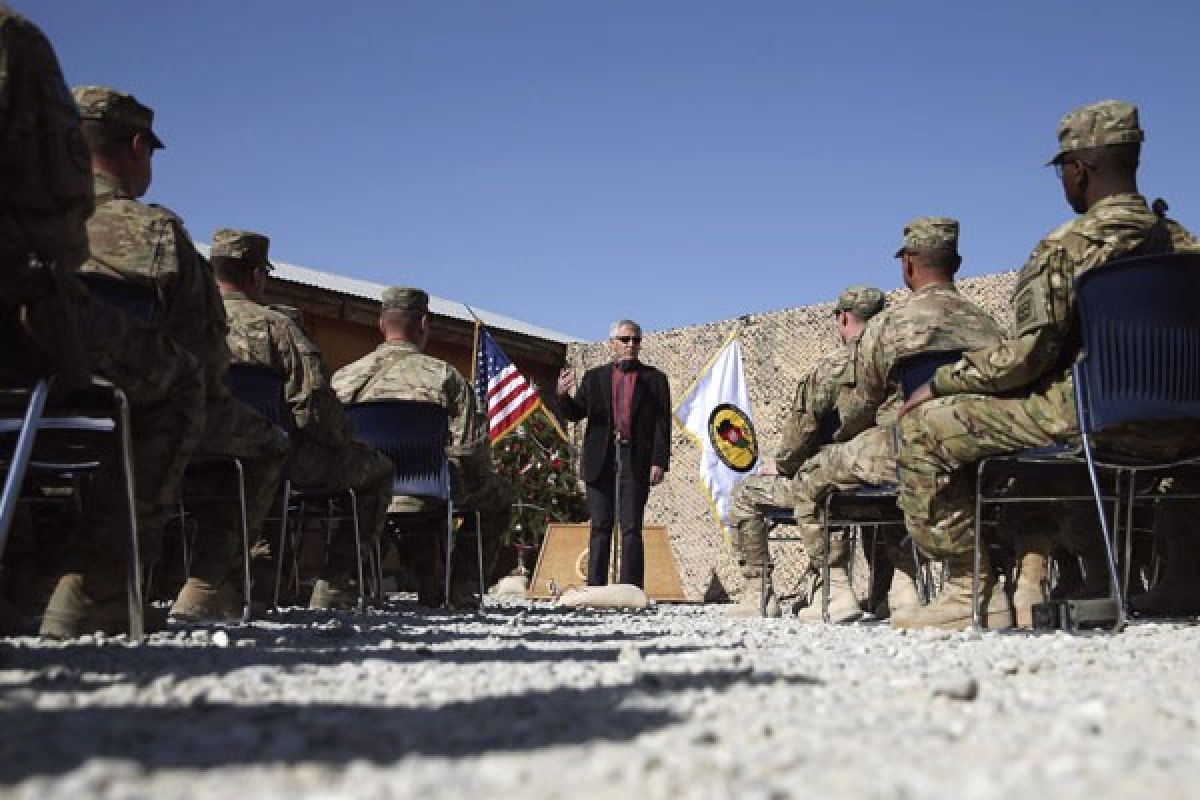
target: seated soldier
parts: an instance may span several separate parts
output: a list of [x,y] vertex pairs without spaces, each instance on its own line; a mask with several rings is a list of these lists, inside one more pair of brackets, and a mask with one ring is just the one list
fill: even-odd
[[[82,269],[116,277],[153,288],[163,304],[155,325],[196,358],[204,378],[204,428],[197,454],[238,457],[243,464],[249,529],[258,531],[278,491],[279,479],[289,450],[285,433],[232,397],[224,381],[231,356],[225,340],[228,321],[209,265],[197,251],[180,218],[167,209],[139,201],[151,186],[153,155],[164,145],[152,129],[153,111],[129,95],[107,87],[87,86],[74,89],[75,100],[83,120],[83,137],[92,156],[96,210],[86,224],[90,254]],[[171,616],[187,621],[238,618],[242,543],[237,500],[198,503],[193,510],[200,527],[189,577],[171,609]],[[203,481],[208,494],[229,497],[228,479],[221,473]]]
[[[289,411],[292,453],[287,477],[299,486],[330,490],[355,489],[362,545],[368,548],[381,535],[391,497],[393,466],[389,459],[362,442],[355,441],[345,413],[332,389],[319,350],[291,317],[260,304],[268,272],[273,268],[268,259],[269,238],[252,232],[220,229],[213,234],[210,256],[230,325],[227,340],[235,362],[271,367],[285,378],[285,401]],[[358,599],[356,554],[349,526],[342,525],[341,535],[335,536],[310,600],[310,609],[353,608]],[[255,550],[270,552],[271,540],[266,536]]]
[[[853,385],[853,348],[866,322],[884,307],[886,297],[879,289],[863,286],[851,286],[840,295],[834,309],[835,326],[842,345],[817,361],[796,387],[792,406],[783,425],[781,446],[773,459],[765,459],[757,473],[741,482],[733,495],[729,517],[733,534],[733,543],[744,580],[739,603],[727,613],[734,617],[758,616],[762,607],[762,572],[767,554],[767,527],[762,511],[773,506],[792,508],[792,479],[801,464],[816,453],[821,444],[826,419],[832,421],[839,417],[838,403]],[[780,611],[772,581],[767,575],[767,610],[769,616],[779,616]],[[808,553],[819,552],[821,543],[808,541],[804,546]]]
[[[1038,244],[1020,272],[1013,296],[1014,328],[1010,337],[992,346],[968,353],[957,363],[943,367],[906,402],[900,422],[900,502],[910,534],[925,553],[948,560],[951,570],[945,589],[932,604],[892,617],[894,626],[963,629],[971,624],[973,530],[975,526],[974,465],[981,457],[1079,440],[1070,369],[1081,351],[1075,326],[1075,279],[1088,269],[1125,256],[1168,252],[1198,245],[1191,234],[1165,216],[1165,205],[1152,209],[1137,190],[1137,171],[1143,134],[1134,105],[1108,100],[1075,109],[1061,120],[1058,130],[1059,150],[1052,160],[1068,203],[1079,216],[1054,230]],[[1195,451],[1200,437],[1192,425],[1175,423],[1146,430],[1139,429],[1105,442],[1107,447],[1167,459]],[[992,590],[993,577],[985,549],[980,578],[985,593]]]
[[[1001,333],[989,315],[958,293],[953,277],[962,262],[957,250],[959,222],[940,216],[915,219],[904,227],[904,243],[895,256],[900,259],[904,284],[913,294],[872,318],[856,343],[853,396],[842,419],[842,436],[854,438],[824,447],[798,470],[793,486],[797,523],[809,539],[819,541],[822,535],[818,511],[832,490],[893,483],[897,480],[894,424],[901,393],[898,365],[902,360],[925,353],[975,349],[996,343]],[[843,550],[831,554],[829,615],[832,622],[852,621],[862,614],[844,565],[851,554]],[[915,588],[915,564],[899,550],[889,559],[905,577],[896,576],[898,590],[889,597],[889,604],[907,608],[918,604]],[[797,617],[803,621],[816,622],[823,618],[820,603],[813,603]]]
[[[392,287],[384,291],[379,326],[386,340],[375,351],[335,372],[332,386],[344,403],[392,399],[416,400],[440,405],[448,411],[450,431],[450,456],[454,505],[480,511],[483,537],[485,574],[489,571],[511,512],[512,490],[493,470],[485,418],[479,411],[473,389],[456,368],[423,352],[429,337],[428,294],[421,289]],[[438,583],[438,546],[444,538],[445,511],[425,499],[395,496],[389,511],[406,514],[405,527],[412,550],[406,554],[419,577],[419,600],[426,605],[438,605],[442,590]],[[456,548],[452,569],[451,605],[476,606],[482,600],[474,593],[478,585],[475,553],[469,548]]]

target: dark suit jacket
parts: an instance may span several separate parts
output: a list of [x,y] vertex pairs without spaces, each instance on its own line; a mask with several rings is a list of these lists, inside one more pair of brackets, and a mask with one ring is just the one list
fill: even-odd
[[[671,416],[669,385],[665,375],[653,367],[638,363],[632,401],[631,452],[632,467],[638,479],[648,482],[651,466],[660,466],[664,471],[669,468]],[[605,364],[586,371],[574,397],[559,396],[558,401],[563,414],[567,419],[575,421],[587,419],[583,448],[580,476],[585,482],[593,482],[600,476],[613,451],[612,364]]]

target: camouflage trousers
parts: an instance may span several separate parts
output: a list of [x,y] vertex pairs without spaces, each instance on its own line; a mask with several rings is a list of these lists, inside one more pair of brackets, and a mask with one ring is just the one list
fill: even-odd
[[[280,490],[281,477],[289,452],[288,436],[281,429],[233,397],[223,382],[207,386],[202,445],[197,450],[197,456],[233,456],[242,462],[248,527],[253,537],[261,529],[265,519]],[[185,488],[185,502],[198,494],[206,499],[191,504],[197,527],[191,575],[217,584],[240,569],[242,545],[236,483],[227,468],[200,468]]]
[[[140,550],[145,563],[153,563],[160,554],[162,533],[168,513],[172,512],[186,465],[202,434],[204,387],[195,359],[162,333],[95,299],[74,276],[62,279],[58,303],[32,303],[27,310],[27,324],[37,342],[62,340],[67,329],[77,335],[90,369],[123,391],[130,405],[133,469]],[[116,458],[104,463],[84,492],[85,529],[73,533],[66,570],[83,574],[86,592],[95,599],[123,592],[127,546],[126,506],[121,466]]]
[[[440,601],[442,589],[440,585],[441,566],[439,554],[443,551],[446,534],[445,505],[438,506],[417,498],[395,496],[388,510],[389,528],[394,534],[401,558],[410,564],[418,577],[421,602],[432,603]],[[484,575],[489,580],[497,558],[502,536],[508,525],[512,511],[513,495],[511,486],[493,471],[478,476],[474,484],[455,492],[455,507],[479,514],[482,542]],[[451,567],[453,584],[469,588],[476,586],[478,581],[478,558],[473,537],[469,535],[456,544]],[[469,515],[461,530],[474,531],[473,515]]]
[[[820,517],[821,510],[830,493],[836,490],[849,490],[863,486],[889,483],[895,480],[894,429],[890,426],[872,427],[847,442],[827,445],[802,465],[793,482],[795,517],[810,564],[819,563],[824,556],[823,528]],[[849,556],[844,537],[834,536],[831,540],[830,564],[835,566],[844,564]]]
[[767,524],[762,514],[763,510],[772,507],[790,508],[793,504],[792,483],[790,478],[780,475],[753,475],[740,482],[732,497],[729,515],[734,553],[744,577],[759,577],[767,554]]
[[[393,464],[387,457],[364,443],[351,440],[340,446],[332,446],[315,440],[301,433],[296,437],[293,455],[289,465],[289,477],[298,487],[334,491],[354,490],[357,503],[360,534],[364,548],[372,546],[379,539],[385,524],[388,507],[392,500]],[[342,526],[339,535],[335,536],[325,560],[323,578],[334,578],[357,568],[352,532],[349,526]]]

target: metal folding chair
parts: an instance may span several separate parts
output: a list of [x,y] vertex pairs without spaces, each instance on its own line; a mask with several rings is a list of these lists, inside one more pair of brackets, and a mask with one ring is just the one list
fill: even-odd
[[[291,509],[294,504],[300,511],[296,523],[298,531],[302,531],[306,506],[311,503],[325,503],[327,512],[326,520],[330,530],[335,521],[348,517],[353,526],[359,586],[359,611],[365,611],[366,603],[365,585],[363,579],[362,552],[356,492],[352,489],[330,491],[316,487],[301,486],[294,483],[285,471],[281,492],[281,507],[273,599],[273,606],[278,609],[283,573],[284,555]],[[284,377],[271,368],[256,364],[235,363],[230,365],[226,378],[226,382],[235,398],[249,406],[277,426],[289,431],[294,427],[285,407]],[[349,515],[334,514],[334,504],[340,496],[348,501]],[[298,536],[292,542],[293,555],[298,550]],[[249,566],[249,550],[247,546],[246,557]],[[294,568],[298,574],[298,562]]]
[[52,397],[53,375],[36,368],[26,356],[25,343],[10,320],[0,317],[0,367],[6,379],[0,387],[0,438],[6,450],[13,439],[11,454],[5,461],[6,474],[0,504],[0,553],[2,557],[24,481],[30,472],[67,473],[97,470],[104,458],[120,458],[127,514],[128,540],[126,589],[128,598],[130,639],[139,642],[144,639],[142,576],[138,536],[128,402],[123,392],[107,383],[94,380],[93,386],[66,398]]
[[445,408],[435,404],[405,400],[378,400],[347,405],[346,411],[355,425],[357,436],[391,459],[395,468],[393,495],[426,498],[445,504],[446,514],[445,584],[444,601],[449,605],[453,553],[456,536],[454,518],[474,517],[481,600],[486,595],[486,578],[483,567],[482,532],[479,512],[456,508],[452,498],[449,463],[447,452],[449,441],[448,417]]
[[[1129,423],[1200,422],[1200,318],[1195,309],[1195,298],[1200,297],[1200,254],[1187,252],[1124,258],[1088,270],[1076,278],[1077,328],[1083,348],[1072,369],[1080,441],[987,458],[979,462],[974,555],[973,616],[975,627],[980,627],[978,570],[982,535],[981,516],[983,504],[1007,501],[983,496],[985,469],[1000,462],[1074,464],[1086,468],[1099,520],[1109,572],[1111,602],[1115,605],[1114,632],[1123,628],[1127,618],[1126,591],[1118,571],[1117,542],[1124,515],[1127,547],[1133,530],[1133,507],[1137,500],[1136,480],[1139,473],[1200,465],[1200,452],[1167,463],[1098,447],[1097,437]],[[1105,494],[1098,475],[1102,470],[1112,475],[1112,494]],[[1175,493],[1169,499],[1196,499],[1196,495]],[[1039,499],[1056,502],[1070,498],[1048,497]],[[1105,505],[1111,504],[1111,524]]]

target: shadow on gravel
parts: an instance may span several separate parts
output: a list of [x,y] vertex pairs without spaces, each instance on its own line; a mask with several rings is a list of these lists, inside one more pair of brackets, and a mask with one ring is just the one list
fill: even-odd
[[651,707],[671,692],[784,682],[813,685],[813,679],[756,674],[743,668],[682,674],[645,672],[628,685],[577,690],[566,688],[452,703],[435,708],[379,708],[366,706],[269,704],[258,706],[200,703],[187,708],[116,707],[54,710],[0,709],[0,782],[10,784],[32,777],[66,773],[96,758],[131,761],[146,769],[202,769],[225,766],[312,763],[336,765],[362,759],[385,765],[411,755],[457,757],[602,741],[621,742],[677,722],[679,715],[667,709]]

